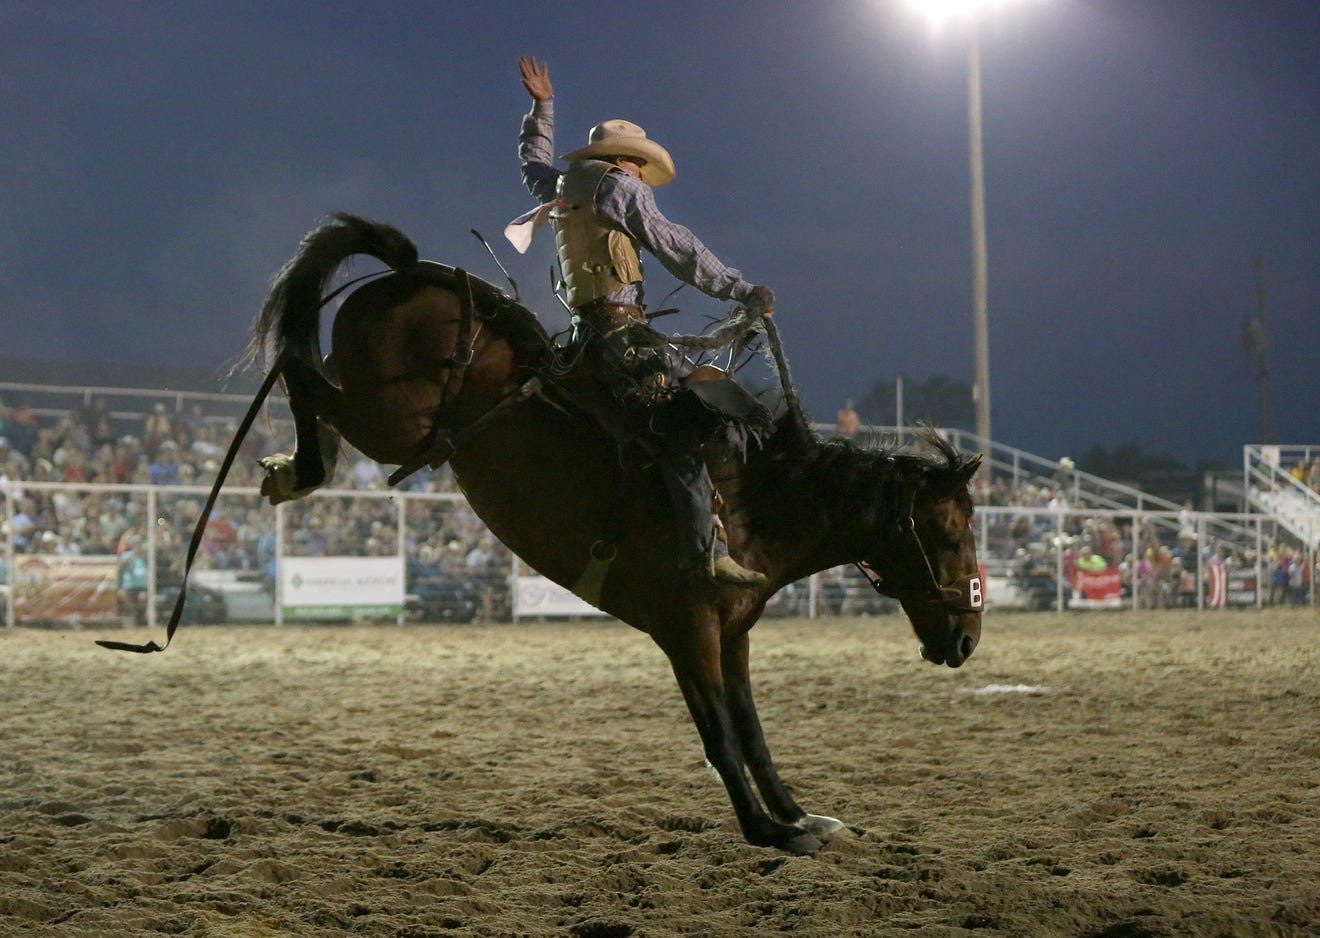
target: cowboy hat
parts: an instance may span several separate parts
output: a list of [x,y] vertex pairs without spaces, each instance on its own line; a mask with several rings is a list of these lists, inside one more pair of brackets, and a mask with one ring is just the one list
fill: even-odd
[[599,159],[609,157],[634,157],[645,161],[641,168],[641,180],[654,188],[672,182],[675,177],[674,164],[668,152],[657,143],[647,138],[644,129],[629,121],[616,119],[601,123],[592,128],[589,135],[589,145],[565,155],[561,158],[570,162],[588,159]]

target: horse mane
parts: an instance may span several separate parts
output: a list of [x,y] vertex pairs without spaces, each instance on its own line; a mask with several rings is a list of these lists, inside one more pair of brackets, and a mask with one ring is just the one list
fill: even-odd
[[891,441],[865,446],[845,438],[823,438],[800,424],[790,412],[779,415],[775,430],[756,459],[753,487],[767,496],[747,499],[752,514],[775,514],[776,492],[803,491],[824,511],[827,506],[860,516],[887,520],[903,509],[899,500],[923,490],[960,499],[970,513],[972,500],[966,484],[979,465],[981,456],[962,454],[930,426],[919,427],[917,434],[935,453],[912,452]]

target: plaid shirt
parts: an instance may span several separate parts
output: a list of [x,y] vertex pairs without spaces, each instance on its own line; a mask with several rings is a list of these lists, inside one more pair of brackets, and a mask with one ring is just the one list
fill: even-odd
[[[686,227],[669,221],[658,209],[650,186],[625,173],[607,173],[597,190],[594,208],[597,217],[608,226],[622,230],[653,255],[676,278],[717,299],[745,302],[754,287],[737,270],[726,266]],[[532,111],[524,117],[519,140],[519,155],[523,181],[534,197],[542,204],[555,199],[556,187],[562,172],[554,166],[553,129],[553,102],[549,100],[535,102]],[[612,302],[642,304],[642,284],[627,284],[606,297]]]

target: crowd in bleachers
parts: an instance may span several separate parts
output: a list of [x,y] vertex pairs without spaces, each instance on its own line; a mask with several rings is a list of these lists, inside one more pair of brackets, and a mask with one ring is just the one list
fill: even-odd
[[[139,585],[148,524],[154,526],[158,588],[181,583],[185,550],[205,497],[191,486],[211,486],[237,426],[233,418],[208,412],[204,404],[154,405],[140,414],[112,413],[104,400],[93,397],[76,407],[39,409],[23,397],[11,403],[0,395],[0,480],[12,483],[14,517],[9,534],[15,553],[118,555],[122,584]],[[992,477],[984,472],[972,481],[973,499],[980,505],[1022,507],[1020,514],[994,516],[986,549],[1013,561],[1024,581],[1053,579],[1062,549],[1066,574],[1086,558],[1101,558],[1121,571],[1128,589],[1138,588],[1157,605],[1187,604],[1190,570],[1213,557],[1230,566],[1256,563],[1251,553],[1202,544],[1200,558],[1186,523],[1169,532],[1143,522],[1133,543],[1130,521],[1069,515],[1062,539],[1055,529],[1058,511],[1069,509],[1066,477]],[[402,536],[410,589],[439,607],[444,602],[492,615],[508,609],[507,587],[498,586],[509,570],[510,555],[462,500],[410,502]],[[251,573],[273,582],[276,539],[273,513],[258,496],[232,494],[234,489],[260,485],[259,458],[292,441],[289,424],[259,419],[251,428],[230,470],[224,494],[207,524],[197,566]],[[395,554],[400,542],[395,505],[387,500],[347,497],[311,499],[285,514],[284,551],[295,556]],[[1310,564],[1306,553],[1281,543],[1269,546],[1270,601],[1292,601],[1309,590]],[[386,471],[350,449],[342,459],[333,487],[354,490],[386,490]],[[23,485],[32,482],[150,485],[156,493],[155,518],[148,518],[147,500],[139,491],[51,490]],[[454,492],[458,489],[447,467],[416,473],[398,488],[414,492]],[[1320,459],[1293,468],[1295,478],[1320,490]],[[841,608],[868,593],[863,581],[837,587]]]
[[[117,555],[121,589],[135,593],[143,588],[146,528],[155,526],[157,588],[181,583],[185,551],[206,496],[191,486],[211,487],[237,426],[231,418],[208,415],[200,403],[173,410],[161,403],[137,417],[113,414],[101,398],[67,410],[38,409],[26,398],[11,405],[0,396],[0,478],[14,498],[12,526],[5,533],[17,554]],[[509,567],[509,555],[463,501],[410,502],[404,537],[409,586],[439,604],[448,584],[477,585],[464,603],[476,606],[475,614],[496,614],[509,603],[493,586]],[[227,476],[225,492],[207,522],[195,567],[250,573],[273,584],[276,540],[275,514],[258,496],[233,494],[236,488],[260,486],[259,458],[277,450],[273,430],[292,430],[258,421],[252,425]],[[399,546],[396,504],[382,498],[314,498],[285,513],[284,551],[295,556],[393,555]],[[381,467],[350,450],[343,458],[333,486],[357,490],[382,490],[388,487]],[[418,472],[398,487],[407,492],[454,492],[457,488],[448,468]],[[52,489],[26,484],[44,482],[151,486],[156,494],[155,518],[148,518],[148,503],[141,491],[100,489]],[[0,584],[8,581],[0,549]]]
[[1007,572],[1015,584],[1041,608],[1054,608],[1060,575],[1066,596],[1072,593],[1076,571],[1102,572],[1110,569],[1118,573],[1124,605],[1130,605],[1135,592],[1138,608],[1185,608],[1198,606],[1198,572],[1218,565],[1230,574],[1237,571],[1254,573],[1259,563],[1262,574],[1262,603],[1273,605],[1309,603],[1313,559],[1305,549],[1278,538],[1263,544],[1260,558],[1253,545],[1242,546],[1211,531],[1198,538],[1189,504],[1178,520],[1142,518],[1136,523],[1122,516],[1098,515],[1089,518],[1083,509],[1059,516],[1046,503],[1033,506],[1039,510],[993,514],[982,549],[984,556],[1013,558]]
[[1299,483],[1307,487],[1320,497],[1320,456],[1316,456],[1309,464],[1306,460],[1299,460],[1290,471],[1291,476]]

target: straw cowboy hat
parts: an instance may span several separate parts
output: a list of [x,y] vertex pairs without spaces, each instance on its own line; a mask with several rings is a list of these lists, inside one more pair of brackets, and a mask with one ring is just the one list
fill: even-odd
[[641,168],[641,180],[654,188],[672,182],[675,177],[674,164],[668,152],[656,142],[647,138],[645,132],[640,126],[625,120],[616,119],[601,123],[592,128],[589,135],[589,145],[565,155],[561,158],[570,162],[582,160],[624,156],[638,158],[645,161]]

